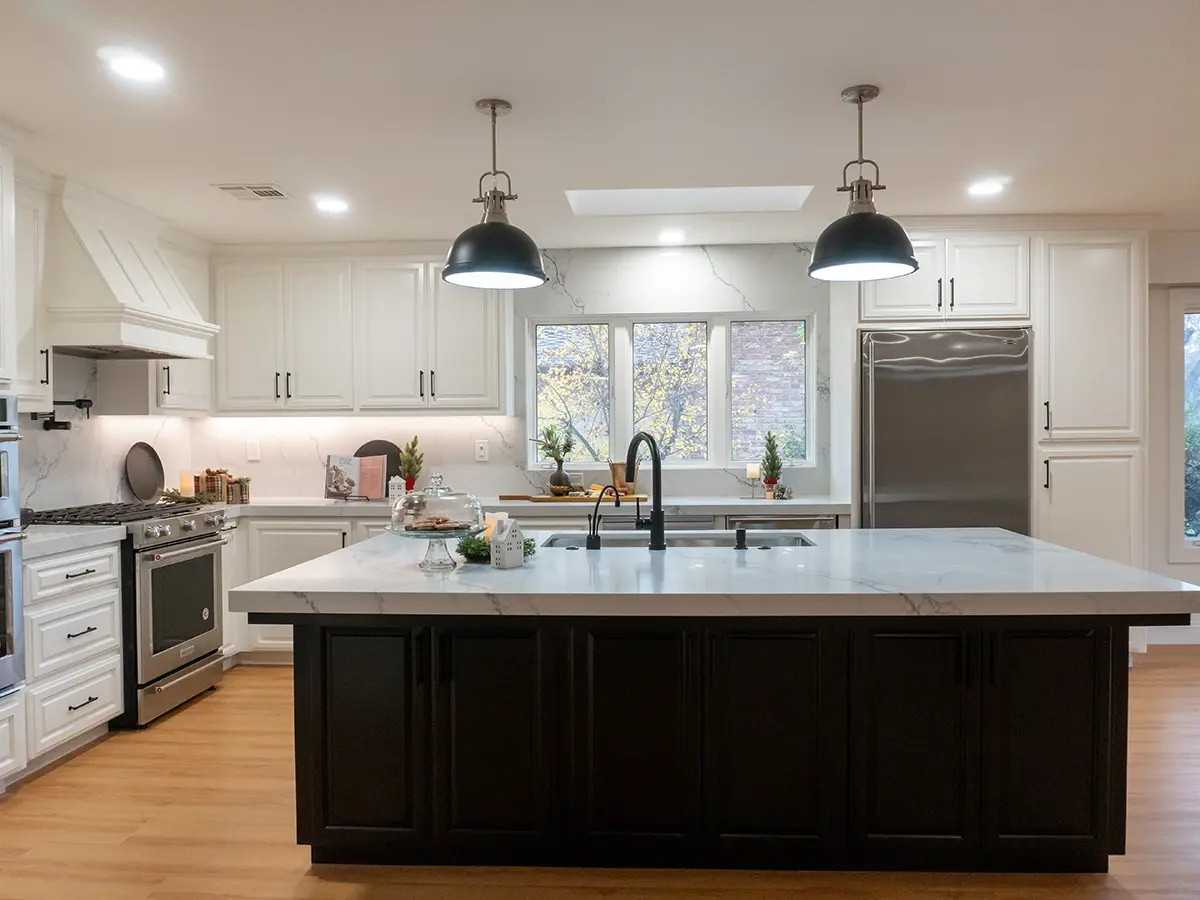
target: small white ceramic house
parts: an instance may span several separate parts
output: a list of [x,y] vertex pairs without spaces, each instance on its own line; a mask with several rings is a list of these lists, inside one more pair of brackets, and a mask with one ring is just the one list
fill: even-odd
[[491,563],[494,568],[506,569],[524,566],[524,536],[518,523],[512,519],[505,519],[498,522],[492,534],[491,543]]

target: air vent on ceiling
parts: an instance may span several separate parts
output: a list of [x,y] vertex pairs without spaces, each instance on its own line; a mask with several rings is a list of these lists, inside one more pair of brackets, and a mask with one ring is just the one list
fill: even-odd
[[268,183],[256,183],[254,184],[218,184],[213,186],[235,199],[247,201],[272,200],[286,200],[290,198],[276,185]]

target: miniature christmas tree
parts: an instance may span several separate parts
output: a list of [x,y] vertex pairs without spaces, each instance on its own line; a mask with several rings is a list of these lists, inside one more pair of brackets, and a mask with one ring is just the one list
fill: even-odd
[[765,437],[765,451],[761,466],[762,476],[764,484],[771,485],[777,483],[782,473],[783,462],[779,450],[778,438],[772,432],[768,432]]

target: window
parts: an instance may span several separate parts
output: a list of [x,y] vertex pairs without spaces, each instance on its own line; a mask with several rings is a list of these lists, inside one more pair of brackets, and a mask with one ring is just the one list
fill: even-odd
[[686,460],[706,460],[708,456],[708,331],[706,322],[633,323],[633,433],[645,430],[656,437],[662,457]]
[[[528,349],[530,438],[550,423],[568,427],[577,444],[569,459],[581,467],[603,469],[609,459],[622,459],[631,436],[641,429],[655,435],[665,462],[679,466],[698,465],[742,469],[746,462],[761,460],[767,430],[780,436],[784,458],[794,465],[812,465],[813,410],[808,400],[814,375],[809,353],[814,341],[811,317],[774,318],[753,313],[731,315],[689,316],[672,321],[631,316],[568,322],[530,321]],[[547,464],[531,441],[528,462],[535,467]]]
[[1190,539],[1200,537],[1200,382],[1200,312],[1188,312],[1183,314],[1183,516],[1184,536]]
[[1175,563],[1200,563],[1200,289],[1179,289],[1170,290],[1168,394],[1169,398],[1169,519],[1168,561]]
[[[610,328],[602,323],[537,325],[535,329],[535,434],[551,423],[565,425],[575,440],[575,447],[568,459],[603,462],[609,458],[611,429],[610,414]],[[539,447],[535,447],[538,462],[545,462]]]
[[730,327],[730,356],[732,461],[750,461],[761,459],[764,451],[764,437],[767,431],[774,431],[780,438],[782,456],[790,461],[807,459],[806,324],[805,320],[733,322]]

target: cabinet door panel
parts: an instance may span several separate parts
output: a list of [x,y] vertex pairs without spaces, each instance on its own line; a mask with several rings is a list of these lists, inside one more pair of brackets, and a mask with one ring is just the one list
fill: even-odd
[[359,409],[398,409],[423,407],[427,405],[425,315],[426,266],[421,263],[379,261],[356,264],[354,270],[353,304],[355,336],[355,398]]
[[429,317],[427,327],[430,406],[439,408],[492,409],[499,407],[500,387],[499,357],[501,337],[501,300],[495,292],[462,287],[444,282],[431,266]]
[[1028,318],[1030,309],[1029,237],[1020,235],[963,235],[948,239],[947,263],[948,287],[947,317],[965,319],[988,318]]
[[686,859],[696,840],[699,812],[698,683],[692,633],[684,629],[658,631],[643,629],[585,629],[576,633],[574,652],[575,805],[577,850],[584,861],[592,848],[603,859],[635,863],[641,852],[652,854],[646,860]]
[[216,315],[220,331],[217,337],[217,404],[221,410],[266,410],[282,406],[282,377],[283,275],[282,266],[271,264],[227,264],[217,270]]
[[324,710],[327,738],[323,747],[327,763],[317,769],[324,772],[323,811],[317,813],[325,834],[317,839],[336,842],[339,831],[357,831],[357,839],[421,840],[426,832],[425,795],[424,700],[414,681],[413,633],[357,633],[332,630],[326,633],[326,677]]
[[41,292],[45,248],[46,218],[48,211],[48,198],[44,193],[19,184],[16,191],[15,238],[15,279],[14,312],[16,347],[14,388],[18,394],[21,412],[50,411],[52,407],[51,373],[52,357],[49,344],[45,340]]
[[807,859],[827,862],[840,848],[844,826],[845,692],[845,643],[842,636],[820,631],[784,633],[740,632],[711,634],[708,643],[710,673],[705,708],[705,744],[706,852],[717,862],[738,865],[800,865]]
[[1131,440],[1141,436],[1142,361],[1147,298],[1143,242],[1139,239],[1097,239],[1054,237],[1044,240],[1043,284],[1046,327],[1042,343],[1044,350],[1046,398],[1050,403],[1050,432],[1039,432],[1043,440]]
[[1041,480],[1037,487],[1037,517],[1036,536],[1040,539],[1128,565],[1141,565],[1143,557],[1142,529],[1144,492],[1139,451],[1125,451],[1055,451],[1043,455],[1036,473]]
[[[897,278],[862,283],[862,305],[861,316],[863,320],[935,320],[943,318],[948,298],[943,277],[945,265],[944,252],[945,241],[913,241],[914,253],[919,265],[917,272]],[[939,290],[939,281],[943,282]]]
[[977,648],[971,634],[961,629],[877,631],[865,629],[856,636],[852,724],[852,807],[851,838],[863,861],[873,865],[943,865],[970,859],[977,849],[979,836],[979,689],[972,676]]
[[287,345],[284,390],[286,407],[301,409],[351,409],[353,405],[353,345],[350,291],[350,267],[345,262],[313,262],[289,263],[285,268],[285,334]]
[[985,841],[989,852],[999,864],[1037,867],[1038,856],[1055,854],[1060,861],[1068,846],[1078,853],[1081,868],[1103,863],[1107,854],[1109,705],[1106,701],[1111,659],[1110,635],[1107,629],[1042,629],[999,632],[989,640],[988,685],[984,692],[985,725],[984,740],[987,780],[984,799]]
[[[212,373],[212,361],[203,359],[177,359],[154,364],[157,368],[158,401],[161,408],[200,411],[208,411],[210,404]],[[199,313],[207,320],[211,320],[209,294],[209,272],[207,258],[164,249],[163,255],[178,277],[179,283]]]
[[554,725],[553,640],[546,630],[506,628],[458,629],[437,633],[434,642],[434,832],[449,847],[473,847],[482,851],[546,847],[552,835],[549,801],[554,773]]

